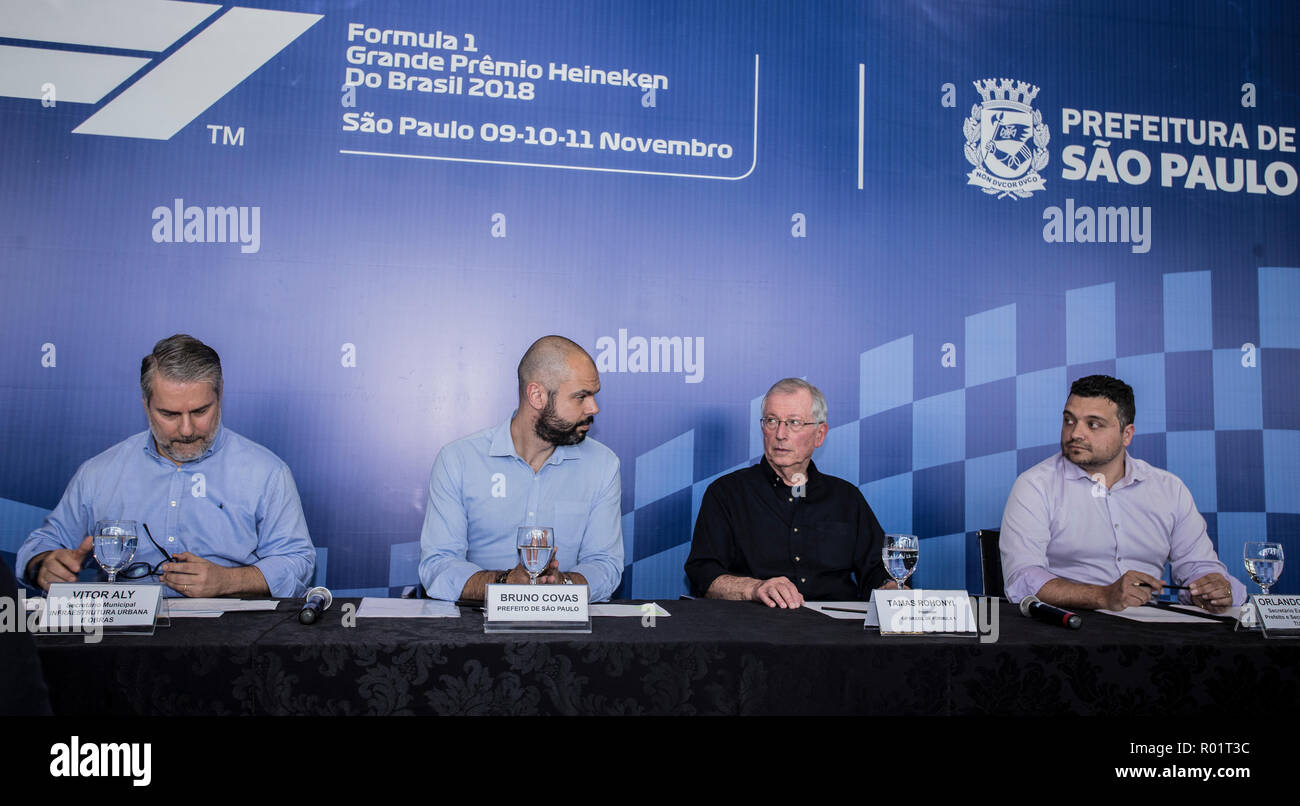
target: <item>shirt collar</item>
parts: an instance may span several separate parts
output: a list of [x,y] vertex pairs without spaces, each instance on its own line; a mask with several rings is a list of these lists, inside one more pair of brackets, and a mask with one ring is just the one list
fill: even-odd
[[503,423],[494,429],[493,428],[489,456],[515,456],[516,454],[510,430],[510,424],[514,414]]
[[[503,423],[492,430],[489,456],[510,457],[523,458],[518,457],[510,430],[511,423],[517,411]],[[575,445],[562,445],[555,448],[544,464],[558,464],[567,459],[580,459],[581,455],[578,450],[579,446]]]
[[[770,464],[765,456],[760,458],[758,463],[762,470],[764,479],[772,486],[787,486],[784,481]],[[810,458],[807,471],[808,480],[807,484],[811,485],[819,481],[821,475],[814,463]]]

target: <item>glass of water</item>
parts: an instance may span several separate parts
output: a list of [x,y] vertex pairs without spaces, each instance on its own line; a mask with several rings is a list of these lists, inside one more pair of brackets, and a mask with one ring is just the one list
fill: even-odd
[[882,553],[882,557],[887,571],[901,589],[906,581],[914,571],[919,557],[919,540],[915,535],[895,534],[886,534]]
[[94,536],[94,556],[97,562],[108,575],[108,581],[113,584],[117,574],[131,562],[137,547],[137,537],[136,522],[121,520],[102,520],[97,522]]
[[1284,552],[1281,544],[1272,542],[1248,542],[1244,544],[1243,557],[1246,570],[1251,579],[1262,588],[1262,595],[1268,595],[1270,587],[1276,583],[1282,572],[1284,563]]
[[553,527],[525,526],[518,529],[517,546],[520,563],[530,575],[530,584],[536,584],[536,579],[550,562],[555,552],[554,532]]

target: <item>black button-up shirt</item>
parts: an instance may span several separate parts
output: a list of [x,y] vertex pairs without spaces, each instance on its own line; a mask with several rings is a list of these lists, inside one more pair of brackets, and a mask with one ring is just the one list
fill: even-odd
[[786,485],[763,457],[756,465],[729,474],[711,483],[703,497],[685,570],[695,595],[704,595],[717,576],[725,574],[762,579],[784,576],[790,579],[808,601],[865,599],[889,578],[882,561],[883,530],[858,488],[845,480],[820,473],[810,460],[804,491]]

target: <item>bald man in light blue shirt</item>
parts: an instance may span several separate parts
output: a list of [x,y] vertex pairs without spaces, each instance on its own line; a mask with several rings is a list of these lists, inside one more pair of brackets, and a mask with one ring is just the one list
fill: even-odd
[[621,527],[621,485],[618,459],[610,449],[586,435],[599,409],[594,400],[601,384],[593,361],[581,347],[564,337],[546,336],[529,348],[519,366],[519,406],[508,422],[446,445],[435,461],[429,484],[429,499],[422,531],[419,576],[429,596],[445,600],[482,600],[487,583],[527,584],[528,574],[517,561],[516,534],[520,526],[552,526],[558,554],[537,581],[544,584],[587,584],[592,602],[608,599],[619,586],[624,560]]

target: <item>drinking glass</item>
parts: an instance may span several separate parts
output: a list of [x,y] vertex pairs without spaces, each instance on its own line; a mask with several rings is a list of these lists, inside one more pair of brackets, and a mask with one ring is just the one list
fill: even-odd
[[895,534],[887,534],[882,552],[882,557],[887,571],[901,589],[906,581],[914,571],[919,557],[919,540],[915,535]]
[[550,562],[555,552],[554,532],[553,527],[525,526],[518,529],[517,546],[520,562],[530,575],[530,584],[536,585],[536,579]]
[[102,520],[97,522],[94,536],[94,556],[97,562],[108,575],[108,582],[113,583],[118,572],[129,564],[135,553],[137,546],[137,537],[136,522],[124,520]]
[[1243,559],[1248,575],[1261,587],[1263,595],[1268,595],[1270,587],[1275,585],[1283,569],[1284,561],[1284,552],[1281,544],[1272,542],[1246,542],[1243,551]]

